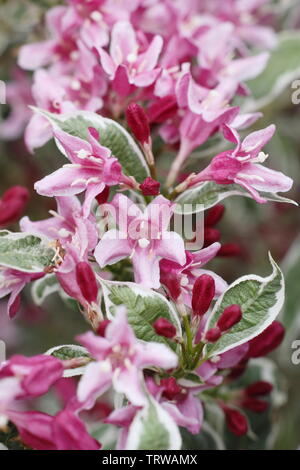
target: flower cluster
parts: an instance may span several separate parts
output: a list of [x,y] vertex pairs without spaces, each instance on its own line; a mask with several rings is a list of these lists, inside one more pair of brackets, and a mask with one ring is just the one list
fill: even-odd
[[[17,75],[10,102],[13,115],[20,113],[17,122],[11,117],[0,126],[0,134],[10,139],[22,132],[25,123],[25,141],[30,152],[52,139],[68,162],[35,183],[34,188],[39,195],[54,198],[57,206],[48,219],[33,222],[26,216],[20,219],[20,233],[2,230],[0,240],[0,297],[9,295],[8,312],[12,318],[19,311],[22,288],[31,283],[37,304],[54,292],[74,302],[92,330],[78,336],[76,345],[58,346],[43,354],[30,358],[14,356],[2,364],[0,371],[0,427],[4,429],[9,421],[15,425],[24,444],[32,449],[101,449],[101,443],[93,437],[93,430],[110,425],[115,434],[114,446],[118,449],[161,449],[164,444],[175,450],[181,446],[180,426],[194,434],[200,433],[212,407],[220,413],[229,430],[237,436],[252,434],[246,411],[264,412],[270,403],[270,395],[275,385],[260,378],[250,383],[236,382],[255,359],[266,355],[279,345],[284,335],[283,327],[275,319],[282,307],[284,282],[280,269],[271,257],[272,273],[269,277],[245,276],[230,284],[206,265],[216,257],[236,254],[239,248],[231,244],[222,245],[217,225],[224,213],[224,206],[199,196],[205,185],[210,184],[216,194],[234,192],[264,203],[291,189],[292,179],[262,165],[268,156],[262,150],[274,133],[275,126],[252,132],[241,140],[240,133],[261,117],[260,113],[243,113],[233,102],[250,94],[246,81],[259,75],[267,64],[270,49],[276,45],[276,34],[264,21],[268,1],[235,1],[145,0],[68,0],[66,4],[48,10],[45,19],[48,37],[37,43],[22,45],[17,62],[22,71]],[[194,216],[205,211],[202,246],[192,250],[184,233],[173,227],[176,216],[184,214],[184,202],[193,203],[189,211]],[[21,217],[28,198],[25,188],[13,187],[2,196],[0,225],[6,228]],[[74,385],[63,409],[54,415],[29,410],[36,398],[58,388],[66,380]],[[226,147],[204,167],[198,161],[192,174],[182,174],[183,167],[194,150],[216,136]],[[145,436],[145,422],[160,429],[161,442],[149,442]],[[173,155],[169,173],[158,172],[165,148]],[[25,70],[32,71],[32,85],[30,90]],[[28,111],[27,104],[35,104],[35,111]],[[235,149],[227,149],[228,142],[235,145]]]

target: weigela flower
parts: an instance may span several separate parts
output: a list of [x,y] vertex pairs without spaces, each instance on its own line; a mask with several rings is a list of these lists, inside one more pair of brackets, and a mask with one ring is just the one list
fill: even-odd
[[129,179],[122,175],[122,171],[121,166],[117,159],[111,155],[111,151],[107,148],[100,145],[98,141],[99,135],[95,129],[89,128],[89,142],[59,130],[54,131],[55,138],[60,142],[64,149],[67,157],[71,163],[65,165],[60,169],[42,179],[35,184],[35,189],[39,194],[50,197],[57,196],[71,196],[85,191],[85,200],[83,206],[83,214],[85,218],[89,216],[92,200],[108,186],[112,186],[124,181],[129,181]]
[[261,150],[272,137],[275,131],[275,126],[271,125],[266,128],[259,131],[256,131],[249,135],[241,142],[238,134],[234,129],[224,126],[224,134],[227,139],[237,144],[235,150],[226,151],[213,158],[209,166],[197,175],[191,179],[188,185],[193,186],[204,181],[214,181],[219,184],[230,184],[234,183],[243,186],[257,202],[262,203],[266,202],[265,198],[259,195],[259,191],[275,193],[288,191],[292,186],[293,180],[282,173],[270,169],[261,165],[268,156]]
[[158,288],[160,286],[159,277],[159,259],[164,258],[179,264],[183,265],[186,260],[183,238],[175,232],[168,231],[169,222],[173,212],[173,204],[168,200],[162,196],[157,196],[143,211],[129,199],[123,195],[116,195],[112,201],[112,205],[116,212],[116,218],[119,225],[119,230],[112,229],[105,233],[95,250],[95,259],[102,268],[109,264],[113,264],[122,259],[128,257],[132,259],[135,277],[136,282],[148,287]]
[[166,369],[171,369],[177,366],[177,356],[166,346],[160,343],[148,342],[144,342],[137,340],[131,328],[128,324],[126,312],[122,308],[105,330],[104,337],[97,336],[93,333],[89,332],[79,336],[78,339],[89,351],[95,361],[87,365],[85,372],[79,383],[78,392],[78,398],[80,402],[84,403],[87,408],[92,407],[97,397],[101,395],[112,386],[116,392],[125,394],[132,404],[136,406],[142,406],[146,404],[147,400],[143,387],[142,370],[151,367]]

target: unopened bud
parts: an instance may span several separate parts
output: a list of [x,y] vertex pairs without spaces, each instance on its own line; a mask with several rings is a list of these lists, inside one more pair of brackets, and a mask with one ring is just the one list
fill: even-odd
[[192,294],[192,308],[194,316],[200,316],[204,315],[207,311],[215,295],[215,283],[213,278],[210,275],[204,274],[197,278],[194,284]]
[[212,244],[219,241],[221,236],[219,230],[210,227],[206,227],[204,230],[204,247],[210,246]]
[[230,329],[242,319],[242,313],[241,309],[239,305],[233,305],[226,307],[220,317],[217,323],[217,325],[220,329],[222,332]]
[[96,278],[94,273],[88,262],[84,262],[79,262],[76,266],[76,279],[79,286],[82,294],[85,299],[90,303],[97,301],[98,292],[98,288]]
[[99,205],[104,204],[106,203],[109,197],[110,192],[110,188],[109,186],[105,186],[104,190],[95,197]]
[[178,109],[177,102],[173,95],[168,95],[157,100],[152,104],[148,108],[147,112],[150,122],[155,123],[163,123],[167,120],[173,117],[176,113]]
[[141,106],[136,103],[132,103],[127,107],[126,114],[127,122],[132,132],[137,140],[142,144],[149,143],[150,135],[150,131],[148,118],[144,110]]
[[175,378],[173,377],[169,377],[171,378],[162,379],[160,383],[164,390],[162,395],[167,398],[167,399],[172,400],[175,398],[179,395],[180,395],[182,389],[181,388],[177,383]]
[[279,346],[283,339],[285,330],[279,321],[275,321],[265,329],[261,334],[249,341],[249,349],[247,354],[247,358],[253,358],[260,357],[264,356],[268,354]]
[[261,413],[265,411],[269,406],[269,403],[263,400],[257,399],[258,398],[248,397],[250,398],[245,398],[242,402],[242,407],[247,409],[253,412],[257,413]]
[[230,257],[241,256],[242,252],[242,251],[241,247],[237,244],[233,243],[226,243],[228,244],[223,244],[217,254],[217,256],[222,257]]
[[28,190],[24,187],[20,186],[14,186],[7,190],[3,195],[0,201],[0,226],[5,226],[10,224],[18,220],[21,216],[24,210],[29,198],[29,194]]
[[175,326],[166,319],[162,317],[160,318],[159,318],[153,323],[153,327],[158,335],[163,336],[167,338],[174,338],[177,332]]
[[102,337],[106,336],[105,335],[106,329],[109,324],[110,324],[110,320],[106,319],[105,319],[101,321],[97,329],[97,334]]
[[144,196],[154,196],[159,195],[160,191],[160,183],[150,177],[147,177],[140,186],[141,191]]
[[237,436],[241,436],[246,434],[248,430],[248,423],[246,417],[239,411],[235,409],[227,407],[224,407],[224,410],[226,421],[227,426],[231,432]]
[[262,396],[270,394],[274,386],[270,383],[265,381],[257,381],[252,384],[245,389],[245,394],[249,396]]
[[221,219],[223,216],[225,209],[225,207],[221,204],[217,204],[217,205],[210,209],[209,210],[205,218],[205,224],[208,226],[213,226],[217,224]]
[[206,341],[210,342],[211,343],[215,343],[221,336],[221,330],[217,327],[213,327],[206,332],[205,337]]

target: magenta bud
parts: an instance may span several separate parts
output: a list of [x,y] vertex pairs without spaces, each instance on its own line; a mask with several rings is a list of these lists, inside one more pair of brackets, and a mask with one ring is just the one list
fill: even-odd
[[168,399],[171,400],[175,399],[175,398],[181,394],[182,389],[177,383],[176,379],[174,377],[170,377],[165,379],[161,379],[160,385],[164,388],[163,394],[162,395]]
[[98,289],[96,278],[94,273],[92,269],[89,264],[90,263],[84,262],[79,262],[76,266],[76,279],[79,286],[82,294],[85,299],[90,303],[97,301]]
[[253,412],[257,413],[261,413],[265,411],[269,406],[269,403],[263,400],[258,399],[256,398],[250,397],[244,399],[241,404],[242,407],[247,409]]
[[261,334],[249,341],[249,349],[247,354],[247,358],[253,358],[260,357],[264,356],[268,354],[279,346],[283,339],[285,330],[279,321],[275,321],[265,329]]
[[150,177],[147,177],[140,186],[141,191],[144,196],[154,196],[159,195],[160,191],[160,183]]
[[225,209],[225,207],[221,204],[217,204],[217,205],[210,209],[209,210],[205,218],[205,225],[209,226],[213,226],[217,224],[221,219],[223,216]]
[[97,334],[102,337],[106,336],[105,335],[106,329],[109,324],[110,324],[110,320],[106,319],[105,319],[101,321],[97,329]]
[[216,229],[210,227],[206,227],[204,230],[204,247],[210,246],[211,244],[219,241],[220,239],[220,231]]
[[213,278],[210,275],[204,274],[197,278],[194,284],[192,294],[192,307],[194,316],[203,316],[207,311],[215,295],[215,283]]
[[110,191],[110,187],[106,185],[103,191],[100,193],[95,197],[99,205],[106,203],[109,197]]
[[166,319],[162,317],[160,317],[153,323],[153,327],[158,335],[163,336],[167,338],[174,338],[177,332],[175,326],[170,322]]
[[220,317],[217,323],[218,328],[219,327],[222,332],[230,329],[242,319],[242,311],[239,305],[231,305],[227,307],[226,307]]
[[207,341],[211,343],[215,343],[221,336],[221,331],[218,327],[214,327],[210,329],[206,332],[205,338],[206,340]]
[[251,396],[253,397],[258,396],[262,396],[270,394],[274,386],[270,383],[265,381],[257,381],[252,384],[245,389],[245,393],[247,396]]
[[230,257],[241,256],[242,252],[242,251],[241,247],[237,244],[233,243],[226,243],[228,244],[223,244],[217,254],[217,256],[222,257]]
[[18,220],[21,216],[29,199],[29,194],[28,190],[24,187],[20,186],[13,186],[4,193],[0,201],[0,226],[5,226],[10,224]]
[[225,414],[226,422],[227,426],[231,432],[237,436],[241,436],[246,434],[248,430],[248,425],[246,417],[239,411],[235,409],[227,407],[223,408]]
[[150,135],[150,131],[148,118],[144,110],[141,106],[136,103],[132,103],[127,107],[126,114],[127,122],[132,132],[137,140],[142,144],[149,143]]

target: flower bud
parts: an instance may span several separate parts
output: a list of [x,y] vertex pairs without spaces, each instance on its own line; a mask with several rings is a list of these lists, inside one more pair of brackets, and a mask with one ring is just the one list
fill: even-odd
[[207,311],[215,295],[215,283],[213,278],[210,275],[204,274],[197,278],[194,284],[192,292],[192,304],[193,314],[196,316],[203,316]]
[[174,338],[177,332],[175,326],[166,319],[162,317],[160,317],[153,323],[153,327],[158,335],[163,336],[167,338]]
[[154,196],[159,195],[160,191],[160,183],[150,177],[147,177],[140,186],[141,191],[144,196]]
[[171,378],[162,379],[160,383],[164,390],[162,395],[167,398],[167,399],[172,400],[178,396],[181,392],[181,388],[177,383],[175,378],[173,377],[169,377]]
[[220,240],[220,234],[219,230],[210,227],[206,227],[204,230],[204,247],[210,246],[211,244],[216,242]]
[[246,434],[248,430],[248,425],[246,417],[239,411],[235,409],[227,407],[225,407],[224,410],[226,421],[227,426],[231,432],[237,436],[241,436]]
[[99,205],[106,203],[109,197],[110,191],[110,187],[106,185],[103,191],[100,193],[95,197]]
[[110,320],[106,319],[105,319],[101,321],[97,329],[97,334],[102,337],[106,336],[105,335],[106,329],[109,324],[110,324]]
[[22,214],[28,201],[29,197],[29,193],[27,189],[21,186],[14,186],[7,190],[3,195],[0,201],[0,226],[5,226],[10,224],[18,220]]
[[239,305],[232,305],[225,308],[218,321],[217,324],[221,331],[226,331],[233,327],[236,324],[242,319],[242,313],[241,309]]
[[150,135],[150,131],[148,118],[144,110],[141,106],[136,103],[132,103],[127,107],[126,114],[127,122],[132,132],[137,140],[142,144],[149,143]]
[[88,262],[79,262],[76,266],[76,279],[79,286],[82,294],[85,299],[90,303],[97,301],[98,289],[97,282],[94,273]]
[[219,328],[217,327],[213,327],[206,332],[205,337],[206,341],[210,342],[211,343],[215,343],[221,336],[221,332]]
[[252,384],[245,389],[245,394],[252,397],[259,396],[267,395],[271,393],[273,386],[271,383],[264,381],[257,381]]
[[223,216],[225,209],[225,207],[221,204],[217,204],[217,205],[210,209],[209,210],[205,218],[205,225],[209,226],[213,226],[217,224],[221,219]]
[[245,398],[242,402],[242,407],[247,409],[253,412],[257,413],[261,413],[265,411],[269,406],[269,403],[263,400],[257,399],[258,398],[248,397],[250,398]]
[[217,254],[217,256],[222,257],[229,257],[240,256],[242,253],[241,247],[237,244],[233,243],[226,243],[228,244],[223,244]]
[[279,321],[275,321],[265,329],[261,334],[249,341],[249,349],[247,354],[247,358],[253,358],[260,357],[264,356],[268,354],[279,346],[283,339],[285,330]]

